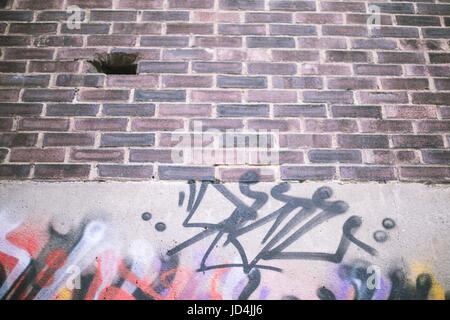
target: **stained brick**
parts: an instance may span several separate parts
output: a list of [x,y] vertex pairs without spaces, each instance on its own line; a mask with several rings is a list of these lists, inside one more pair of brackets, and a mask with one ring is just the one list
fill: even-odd
[[214,168],[208,167],[174,166],[158,166],[158,175],[161,180],[193,180],[214,181]]
[[308,152],[309,160],[313,163],[361,163],[362,159],[361,152],[357,150],[312,150]]
[[326,117],[326,109],[325,105],[319,104],[315,105],[274,105],[274,117],[300,117],[315,118],[319,118]]
[[44,106],[41,104],[19,103],[0,103],[0,116],[27,116],[40,115]]
[[95,141],[95,136],[90,133],[45,133],[43,142],[44,146],[93,146]]
[[257,105],[247,104],[232,104],[228,105],[217,105],[217,116],[220,117],[269,117],[269,106],[262,104]]
[[31,169],[32,168],[28,165],[0,165],[0,179],[23,179],[28,177]]
[[340,167],[340,175],[342,179],[349,180],[363,180],[367,181],[368,180],[372,181],[374,180],[379,181],[396,180],[394,168],[390,167]]
[[435,135],[397,135],[392,137],[393,144],[394,148],[409,148],[413,149],[430,148],[443,148],[443,140],[441,136]]
[[89,165],[81,165],[55,164],[39,164],[35,166],[34,177],[40,179],[86,179],[89,177],[90,167]]
[[4,133],[0,134],[0,146],[3,147],[29,147],[33,146],[37,143],[37,139],[38,135],[33,133]]
[[372,135],[350,134],[341,134],[337,136],[337,140],[338,146],[342,148],[371,149],[378,149],[389,148],[389,141],[387,135]]
[[64,162],[65,154],[65,150],[62,148],[47,148],[43,149],[39,148],[25,148],[21,149],[11,149],[10,162],[28,162],[32,163],[39,162]]
[[148,133],[104,133],[101,137],[100,147],[105,147],[149,147],[154,146],[155,142],[155,135],[151,133],[147,134]]
[[332,180],[336,175],[336,170],[334,167],[322,166],[281,166],[281,180],[299,180],[301,181],[306,180]]

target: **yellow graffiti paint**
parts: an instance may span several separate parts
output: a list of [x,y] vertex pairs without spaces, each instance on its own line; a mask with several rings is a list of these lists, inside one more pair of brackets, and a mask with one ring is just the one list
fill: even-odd
[[433,269],[424,263],[416,262],[411,265],[411,278],[413,279],[417,279],[417,277],[421,274],[426,273],[430,275],[432,280],[432,286],[429,293],[428,298],[430,300],[445,300],[445,291],[444,289],[439,283],[435,277],[432,271],[432,270]]

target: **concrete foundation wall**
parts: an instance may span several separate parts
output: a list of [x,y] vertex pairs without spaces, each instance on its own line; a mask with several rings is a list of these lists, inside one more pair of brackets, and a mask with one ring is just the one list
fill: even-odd
[[450,220],[449,216],[450,188],[444,185],[402,184],[397,183],[385,184],[294,183],[288,184],[259,183],[251,184],[228,184],[161,182],[55,183],[7,182],[0,184],[0,299],[248,299],[444,299],[446,290],[450,289]]

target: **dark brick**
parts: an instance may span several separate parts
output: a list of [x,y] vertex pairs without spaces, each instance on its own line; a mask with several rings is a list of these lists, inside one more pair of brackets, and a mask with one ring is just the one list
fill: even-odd
[[375,78],[350,77],[338,77],[334,78],[331,78],[327,80],[328,89],[340,89],[345,90],[378,89],[378,86]]
[[155,115],[155,104],[105,104],[102,110],[102,114],[106,116],[126,116],[147,117],[151,117]]
[[140,179],[153,179],[153,165],[98,165],[98,171],[99,177],[114,178],[119,178]]
[[326,106],[322,104],[317,105],[274,105],[274,117],[296,117],[317,118],[321,118],[326,117]]
[[4,132],[5,131],[11,131],[13,124],[13,119],[11,118],[0,118],[0,131]]
[[217,76],[217,86],[221,88],[267,88],[267,77],[255,77],[241,76],[237,77],[225,76]]
[[335,178],[336,174],[336,170],[334,167],[316,166],[281,166],[281,179],[284,180],[331,180]]
[[83,131],[126,131],[128,122],[128,119],[118,118],[87,118],[85,119],[75,119],[74,124],[76,130]]
[[2,47],[6,47],[11,46],[11,47],[24,46],[29,46],[31,43],[31,37],[27,36],[0,36],[0,44]]
[[98,23],[81,23],[79,28],[69,29],[69,27],[65,24],[64,23],[61,27],[61,33],[66,34],[83,34],[87,35],[100,34],[105,34],[103,35],[109,34],[110,29],[110,25],[105,23],[106,24]]
[[75,94],[75,90],[53,89],[25,89],[22,98],[23,101],[28,102],[71,102],[74,98]]
[[157,21],[161,22],[170,21],[189,21],[189,12],[187,11],[144,11],[142,17],[142,21]]
[[390,167],[340,167],[340,175],[342,179],[349,180],[356,180],[375,181],[379,181],[396,180],[394,168]]
[[303,91],[303,102],[310,102],[314,103],[318,102],[341,103],[353,103],[353,97],[352,92],[344,91]]
[[18,129],[22,131],[67,131],[69,128],[69,120],[65,119],[51,118],[24,118],[19,121],[18,125]]
[[281,35],[302,36],[310,36],[317,35],[317,31],[315,26],[294,25],[276,24],[271,24],[270,27],[270,34],[273,35]]
[[450,29],[448,28],[424,28],[422,29],[424,38],[433,38],[440,39],[438,38],[445,39],[450,39]]
[[101,137],[101,141],[100,146],[103,147],[129,147],[127,146],[134,147],[132,146],[139,147],[147,147],[154,146],[155,142],[155,134],[139,133],[104,133]]
[[444,105],[448,105],[450,100],[450,93],[438,92],[413,92],[412,95],[412,102],[415,104],[429,104]]
[[266,33],[266,28],[264,24],[219,24],[218,29],[218,33],[222,35],[265,35]]
[[409,180],[415,180],[424,181],[428,180],[437,181],[444,181],[450,177],[450,167],[400,167],[400,177]]
[[371,149],[378,149],[389,148],[389,141],[387,135],[370,135],[348,134],[337,135],[338,146],[342,148]]
[[119,149],[108,150],[102,149],[72,149],[70,153],[70,160],[77,162],[123,162],[124,158],[124,151]]
[[140,44],[144,47],[187,47],[189,43],[189,37],[179,36],[142,36]]
[[98,75],[89,75],[67,74],[62,74],[57,76],[56,81],[56,86],[67,87],[99,87],[103,86],[104,80],[104,76]]
[[9,33],[12,34],[28,34],[32,35],[51,34],[56,34],[57,30],[57,24],[55,23],[11,23]]
[[353,66],[354,69],[356,74],[361,75],[369,75],[390,76],[398,76],[402,74],[402,67],[398,65],[392,65],[372,64],[357,64]]
[[259,105],[243,104],[241,105],[217,105],[217,116],[220,117],[269,117],[269,105]]
[[408,15],[400,15],[396,16],[397,25],[418,26],[440,26],[440,21],[439,17],[428,16]]
[[65,150],[62,148],[48,148],[44,149],[40,148],[26,148],[22,149],[11,149],[10,162],[27,162],[31,163],[42,162],[64,162],[65,154]]
[[131,149],[130,152],[130,162],[150,162],[167,163],[171,163],[175,162],[172,156],[172,149]]
[[220,9],[229,10],[263,10],[264,8],[264,0],[219,0],[219,7]]
[[40,115],[42,111],[43,106],[42,104],[16,103],[0,103],[0,116],[25,116]]
[[283,89],[323,89],[323,82],[321,78],[317,77],[305,77],[307,76],[299,77],[280,77],[276,76],[272,78],[272,83],[274,88]]
[[20,179],[27,178],[29,175],[31,167],[28,165],[0,165],[0,179]]
[[116,8],[123,9],[162,9],[163,7],[163,0],[119,0],[119,2]]
[[43,179],[85,179],[89,177],[90,167],[89,165],[78,165],[56,164],[39,164],[35,166],[34,178]]
[[39,60],[45,59],[51,59],[53,58],[54,50],[52,49],[30,48],[7,48],[5,50],[3,58],[6,59],[22,60],[35,59],[41,59]]
[[233,62],[194,62],[193,65],[193,71],[197,73],[209,73],[230,74],[240,74],[242,70],[242,65],[241,63]]
[[351,62],[349,63],[356,62],[369,62],[370,58],[370,56],[367,52],[363,51],[326,51],[326,61],[329,62]]
[[79,8],[87,9],[96,8],[107,9],[112,8],[113,2],[113,0],[68,0],[67,6],[75,5],[81,7]]
[[12,61],[0,61],[0,72],[3,73],[24,73],[26,68],[26,62]]
[[127,101],[129,97],[130,91],[128,90],[115,90],[95,89],[85,89],[81,91],[80,90],[78,100],[81,101],[96,102],[107,101]]
[[213,76],[201,76],[179,75],[168,75],[163,77],[163,81],[162,79],[164,89],[165,88],[207,88],[212,87],[213,83]]
[[427,121],[421,121],[417,123],[417,131],[421,133],[428,133],[441,132],[445,133],[450,132],[450,121],[429,120]]
[[187,73],[188,69],[188,63],[186,62],[142,62],[140,63],[139,64],[139,73]]
[[41,36],[38,38],[34,39],[34,46],[39,47],[82,47],[83,45],[83,40],[82,36]]
[[381,26],[383,27],[376,28],[372,28],[371,31],[371,36],[377,38],[419,38],[419,33],[418,28],[412,27],[399,27]]
[[340,118],[382,118],[381,110],[381,106],[375,106],[363,105],[359,106],[349,105],[336,105],[332,107],[332,113],[333,117]]
[[441,136],[435,135],[397,135],[392,137],[393,145],[394,148],[409,148],[413,149],[432,148],[443,148],[443,140]]
[[387,133],[393,133],[397,132],[398,133],[403,132],[408,133],[413,131],[412,123],[410,121],[392,120],[364,120],[360,122],[361,132],[370,133],[376,133],[380,132]]
[[49,116],[95,116],[98,112],[100,106],[93,104],[48,104],[46,111],[46,115]]
[[186,102],[186,90],[135,90],[135,101],[144,102]]
[[297,73],[296,65],[292,63],[274,63],[263,62],[259,63],[249,63],[247,67],[249,74],[268,75],[291,75]]
[[183,120],[177,119],[153,119],[145,118],[139,119],[140,118],[132,120],[132,129],[135,131],[171,131],[183,128]]
[[102,10],[91,10],[90,17],[90,21],[136,21],[137,19],[137,12],[131,11],[126,11],[114,10],[110,11]]
[[261,12],[249,12],[245,14],[245,22],[248,23],[292,23],[292,14],[290,13],[277,13],[269,12],[271,13]]
[[269,1],[269,4],[270,10],[285,11],[316,11],[316,6],[314,1],[308,1],[288,0],[272,0],[274,1]]
[[214,181],[214,168],[208,167],[200,167],[178,166],[158,166],[158,173],[159,179],[164,180],[189,180]]
[[80,64],[76,61],[30,61],[29,72],[45,73],[49,73],[70,72],[77,72]]
[[45,133],[43,143],[45,147],[50,146],[94,146],[95,138],[94,134],[88,133]]
[[173,34],[184,34],[188,35],[189,34],[202,35],[213,34],[214,32],[214,28],[213,24],[187,23],[168,23],[167,26],[166,34],[170,35]]
[[320,134],[284,134],[280,136],[280,147],[287,148],[297,149],[298,148],[330,148],[332,143],[330,135]]
[[0,146],[3,147],[29,147],[34,146],[37,142],[38,135],[33,133],[34,134],[28,133],[3,133],[1,134],[0,135]]
[[424,162],[424,163],[431,164],[443,164],[450,165],[450,151],[446,150],[422,150],[422,158]]
[[[26,21],[28,22],[33,20],[33,13],[32,11],[12,10],[1,10],[0,13],[0,21]],[[2,0],[5,1],[9,1],[7,0]]]
[[247,40],[247,47],[250,48],[295,48],[295,42],[294,38],[290,37],[248,37]]
[[362,159],[361,152],[356,150],[312,150],[308,152],[309,160],[313,163],[361,163]]

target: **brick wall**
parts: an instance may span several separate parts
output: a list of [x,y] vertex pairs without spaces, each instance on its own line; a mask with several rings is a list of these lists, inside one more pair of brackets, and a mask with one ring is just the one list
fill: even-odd
[[[247,0],[0,0],[0,25],[0,178],[7,179],[101,180],[105,179],[206,180],[236,181],[248,168],[257,168],[263,180],[359,180],[450,181],[450,4],[446,1],[291,1]],[[265,164],[259,161],[258,150],[236,149],[231,152],[244,152],[246,159],[243,163],[202,163],[174,161],[171,152],[177,147],[170,135],[180,129],[191,137],[195,123],[201,123],[204,129],[217,129],[204,144],[222,138],[225,129],[250,130],[276,130],[278,134],[269,137],[279,155],[279,163]],[[107,75],[98,73],[88,61],[101,52],[139,53],[138,75]],[[67,27],[68,7],[77,4],[82,10],[82,22],[78,30]],[[371,4],[379,8],[381,25],[367,25]],[[206,149],[194,149],[194,155],[202,154]]]

